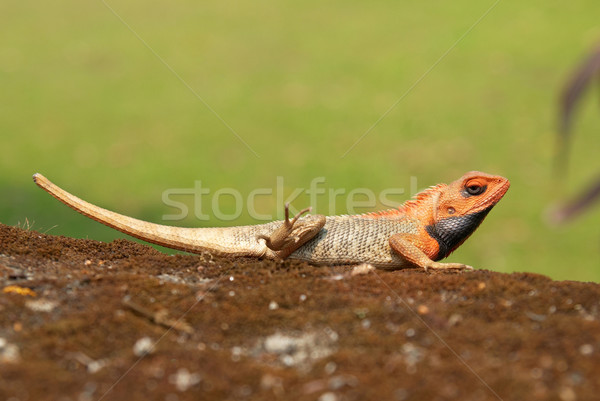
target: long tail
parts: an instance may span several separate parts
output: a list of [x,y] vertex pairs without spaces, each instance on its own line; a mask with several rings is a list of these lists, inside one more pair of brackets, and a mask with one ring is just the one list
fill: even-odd
[[170,248],[189,252],[200,253],[207,251],[218,254],[236,256],[252,256],[256,257],[269,256],[264,242],[257,239],[258,235],[269,235],[274,228],[274,223],[251,226],[244,226],[221,228],[187,228],[167,226],[144,221],[116,213],[89,203],[71,194],[54,184],[41,174],[37,173],[32,176],[35,183],[58,200],[82,214],[105,225],[142,240]]

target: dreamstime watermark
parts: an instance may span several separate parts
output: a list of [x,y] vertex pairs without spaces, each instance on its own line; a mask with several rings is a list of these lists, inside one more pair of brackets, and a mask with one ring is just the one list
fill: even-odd
[[[397,207],[399,203],[392,200],[393,196],[405,195],[407,191],[402,187],[386,188],[377,193],[368,188],[357,188],[351,189],[326,187],[326,178],[322,176],[313,178],[308,188],[295,188],[291,190],[285,187],[283,177],[277,176],[275,187],[269,188],[265,187],[252,190],[245,196],[237,189],[228,187],[212,190],[202,185],[202,181],[196,180],[192,188],[174,188],[166,189],[162,194],[162,200],[165,205],[175,209],[175,213],[162,215],[163,220],[176,221],[185,219],[193,215],[197,219],[203,221],[214,220],[231,221],[239,218],[246,211],[249,216],[258,221],[271,221],[275,219],[281,219],[284,215],[284,207],[285,203],[290,203],[290,214],[294,215],[298,209],[310,205],[314,206],[311,213],[333,215],[344,209],[344,214],[352,214],[363,213],[367,210],[373,210],[378,205],[385,208]],[[276,201],[276,215],[257,212],[257,197],[274,197]],[[408,194],[413,195],[417,193],[417,177],[410,177]],[[318,208],[316,204],[322,204],[318,200],[323,198],[327,199],[327,208]],[[300,201],[299,197],[308,197],[308,205]],[[225,202],[228,206],[226,212],[223,207]],[[363,209],[362,213],[356,210]]]

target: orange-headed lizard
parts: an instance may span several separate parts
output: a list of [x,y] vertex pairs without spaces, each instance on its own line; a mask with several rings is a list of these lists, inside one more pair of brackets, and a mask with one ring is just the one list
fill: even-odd
[[83,201],[60,188],[39,173],[32,176],[36,184],[73,209],[101,223],[142,240],[171,248],[195,253],[208,252],[222,255],[260,257],[271,259],[299,259],[318,264],[344,265],[369,264],[379,268],[394,269],[413,267],[428,269],[473,269],[469,266],[458,263],[443,263],[437,262],[446,257],[466,240],[475,230],[508,189],[510,184],[506,178],[479,172],[470,172],[450,184],[440,184],[425,190],[396,209],[357,215],[326,216],[320,215],[300,216],[311,210],[306,208],[290,221],[287,204],[285,220],[256,225],[219,228],[181,228],[150,223],[116,213]]

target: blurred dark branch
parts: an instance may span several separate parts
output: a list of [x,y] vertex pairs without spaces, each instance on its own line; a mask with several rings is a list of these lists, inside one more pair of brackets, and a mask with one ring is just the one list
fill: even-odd
[[573,123],[573,118],[577,107],[587,88],[591,86],[594,78],[600,76],[600,45],[575,69],[571,77],[565,86],[560,97],[559,108],[559,140],[557,152],[556,163],[557,174],[564,174],[567,166],[567,159],[569,146],[569,138]]
[[[600,44],[591,53],[575,70],[562,92],[559,104],[559,122],[558,143],[555,164],[555,175],[559,177],[564,176],[567,168],[567,158],[569,151],[569,139],[573,124],[574,115],[583,96],[588,87],[592,86],[594,78],[597,78],[600,85]],[[600,199],[600,179],[583,190],[580,195],[551,213],[551,218],[554,223],[568,222]]]
[[585,61],[579,65],[563,90],[560,100],[560,111],[561,115],[560,124],[560,134],[564,137],[568,136],[570,132],[572,124],[572,120],[576,105],[578,104],[583,94],[591,84],[592,80],[600,75],[600,46],[598,46]]
[[571,220],[600,199],[600,178],[569,202],[559,207],[558,209],[551,211],[550,216],[551,222],[559,224]]

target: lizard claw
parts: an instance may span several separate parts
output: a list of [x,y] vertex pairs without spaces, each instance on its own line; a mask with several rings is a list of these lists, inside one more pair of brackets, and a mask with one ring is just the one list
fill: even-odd
[[265,244],[269,249],[278,253],[281,258],[287,257],[310,239],[314,237],[318,231],[322,228],[325,223],[325,216],[314,216],[315,218],[299,221],[301,216],[311,211],[311,207],[306,208],[297,213],[290,221],[289,212],[289,203],[285,203],[285,219],[282,224],[269,235],[261,234],[256,237],[265,240]]
[[300,217],[306,213],[310,212],[312,209],[312,207],[308,207],[302,210],[290,221],[289,216],[289,203],[285,203],[285,218],[284,225],[290,229],[292,229],[295,224]]
[[426,273],[430,269],[440,271],[444,270],[463,271],[471,271],[474,269],[471,266],[459,263],[445,263],[433,262],[425,266]]

